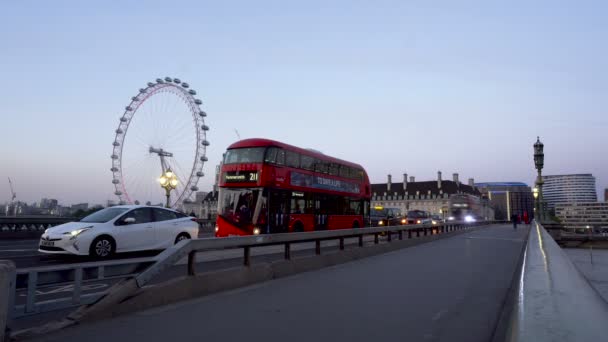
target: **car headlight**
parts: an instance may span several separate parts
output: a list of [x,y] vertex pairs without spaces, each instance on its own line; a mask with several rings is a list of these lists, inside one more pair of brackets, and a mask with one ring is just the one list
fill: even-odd
[[87,231],[93,227],[84,227],[86,228],[77,229],[70,232],[67,232],[63,234],[65,235],[69,235],[72,237],[69,239],[74,239],[79,235]]
[[432,223],[433,225],[437,224],[437,221],[433,220],[432,219]]
[[384,223],[381,219],[378,223],[380,225],[384,225]]
[[402,219],[401,222],[402,224],[406,224],[407,220],[406,222],[406,219]]
[[417,220],[417,224],[421,224],[421,220]]

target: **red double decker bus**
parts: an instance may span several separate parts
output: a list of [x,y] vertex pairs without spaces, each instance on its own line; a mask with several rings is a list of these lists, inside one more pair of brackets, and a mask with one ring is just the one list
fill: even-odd
[[327,156],[319,152],[300,148],[272,140],[262,139],[246,139],[235,143],[228,147],[221,169],[219,185],[218,212],[216,231],[217,238],[235,235],[265,234],[363,227],[369,215],[370,191],[369,179],[365,171],[360,165]]

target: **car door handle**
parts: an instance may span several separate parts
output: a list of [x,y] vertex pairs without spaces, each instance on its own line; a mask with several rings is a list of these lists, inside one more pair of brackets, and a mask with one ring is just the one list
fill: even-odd
[[144,228],[149,228],[147,229],[152,228],[153,228],[153,226],[147,226]]

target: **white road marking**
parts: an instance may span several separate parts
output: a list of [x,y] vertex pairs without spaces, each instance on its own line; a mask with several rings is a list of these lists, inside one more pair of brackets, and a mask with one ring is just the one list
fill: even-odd
[[471,239],[490,240],[501,240],[508,241],[521,242],[524,240],[522,239],[506,238],[488,237],[464,237],[467,239]]
[[447,309],[442,309],[433,316],[432,320],[435,321],[439,320],[441,317],[441,316],[445,315],[448,311]]

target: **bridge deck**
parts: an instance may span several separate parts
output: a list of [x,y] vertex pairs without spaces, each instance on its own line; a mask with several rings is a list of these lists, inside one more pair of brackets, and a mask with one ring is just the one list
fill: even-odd
[[313,272],[305,273],[241,289],[100,322],[78,326],[44,337],[44,341],[132,341],[136,340],[157,341],[233,341],[240,340],[273,341],[405,341],[488,341],[492,336],[517,266],[527,230],[520,228],[515,232],[508,224],[475,231],[430,243]]

